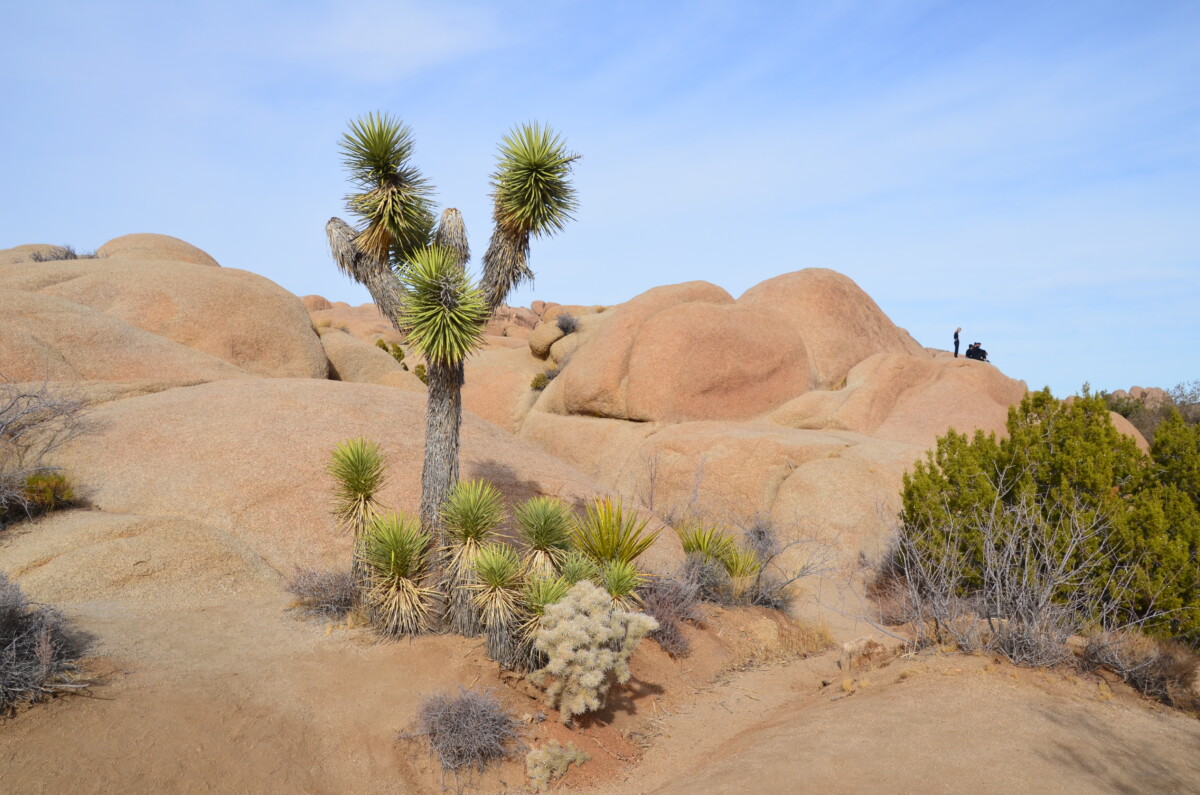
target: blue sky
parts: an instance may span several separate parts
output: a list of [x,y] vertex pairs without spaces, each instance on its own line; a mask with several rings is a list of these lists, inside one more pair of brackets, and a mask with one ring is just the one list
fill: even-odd
[[1172,384],[1200,376],[1200,2],[833,2],[829,3],[617,2],[412,3],[408,2],[43,2],[0,9],[0,119],[0,248],[31,242],[67,243],[86,250],[129,231],[172,234],[207,250],[224,265],[262,273],[295,293],[363,303],[367,293],[335,272],[322,232],[349,190],[335,144],[349,119],[375,109],[396,114],[414,129],[417,163],[438,189],[438,202],[462,210],[478,255],[490,234],[488,179],[498,138],[516,122],[535,119],[553,124],[578,153],[579,218],[559,237],[533,243],[536,284],[515,294],[513,302],[617,303],[656,285],[705,278],[737,295],[765,278],[806,267],[831,267],[851,277],[924,345],[947,347],[955,325],[986,347],[1005,373],[1068,395],[1086,380],[1099,389]]

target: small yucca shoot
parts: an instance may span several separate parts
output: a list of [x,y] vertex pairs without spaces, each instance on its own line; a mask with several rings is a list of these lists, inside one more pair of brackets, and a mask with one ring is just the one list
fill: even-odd
[[448,598],[448,617],[451,631],[469,636],[478,634],[481,628],[478,610],[472,603],[468,586],[475,581],[474,566],[477,558],[504,517],[502,494],[485,480],[459,481],[451,491],[440,510],[447,546],[443,551],[446,563],[444,588]]
[[643,584],[644,580],[643,576],[632,563],[616,560],[611,560],[602,568],[600,584],[610,596],[615,606],[625,610],[635,611],[640,603],[636,590]]
[[378,507],[376,496],[385,484],[384,458],[377,444],[360,437],[343,441],[333,449],[327,472],[336,480],[334,513],[343,528],[357,535],[363,530]]
[[761,569],[761,563],[758,557],[752,550],[741,548],[734,548],[722,562],[730,579],[731,596],[735,602],[740,601],[755,581]]
[[365,588],[367,575],[361,565],[363,536],[367,526],[380,510],[376,496],[386,482],[384,457],[377,444],[360,437],[343,441],[334,448],[327,471],[336,480],[334,514],[341,528],[353,536],[352,578],[360,588]]
[[522,606],[523,566],[517,552],[507,544],[493,543],[483,548],[474,560],[474,581],[469,586],[474,607],[479,611],[487,639],[488,657],[512,669],[520,663],[520,646],[515,630],[521,618]]
[[736,546],[733,538],[729,533],[714,526],[708,526],[698,523],[689,523],[675,529],[679,536],[684,553],[689,556],[694,555],[701,557],[706,563],[723,561],[736,550]]
[[570,547],[570,529],[573,515],[570,507],[556,498],[538,495],[517,507],[515,513],[521,538],[527,548],[530,571],[538,575],[549,576],[554,574]]
[[372,622],[383,634],[396,635],[418,634],[428,629],[436,607],[437,591],[422,585],[430,573],[430,535],[420,530],[419,522],[402,514],[389,514],[375,517],[367,528],[362,546],[362,561],[369,583],[365,600]]
[[570,550],[562,559],[559,565],[559,576],[571,586],[588,579],[594,583],[599,581],[601,569],[590,557],[577,550]]
[[594,500],[586,506],[584,518],[580,519],[573,533],[573,543],[575,547],[600,565],[612,560],[631,563],[653,544],[660,532],[644,533],[648,520],[641,520],[634,511],[626,514],[620,502],[608,498]]
[[541,668],[547,663],[546,655],[535,648],[534,642],[547,608],[563,599],[572,586],[561,577],[534,577],[527,580],[523,592],[523,617],[517,627],[516,635],[517,659],[513,669],[525,672],[531,672]]

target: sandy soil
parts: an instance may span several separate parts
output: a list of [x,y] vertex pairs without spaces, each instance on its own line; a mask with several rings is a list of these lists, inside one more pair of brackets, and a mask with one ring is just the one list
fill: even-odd
[[514,714],[527,718],[525,743],[534,747],[551,738],[573,741],[593,759],[568,773],[555,790],[608,792],[854,792],[878,789],[906,792],[1200,792],[1200,721],[1147,703],[1117,683],[1075,673],[1024,671],[978,656],[897,657],[871,667],[843,672],[834,653],[746,671],[728,670],[769,624],[759,613],[714,611],[707,629],[692,631],[694,656],[674,661],[650,643],[637,656],[631,685],[614,692],[610,709],[568,732],[551,713],[540,723],[536,688],[521,680],[504,679],[473,640],[444,636],[381,644],[367,631],[303,619],[290,610],[281,575],[228,536],[193,520],[120,516],[82,510],[9,531],[0,541],[0,562],[34,598],[53,602],[96,640],[88,671],[96,683],[88,696],[59,698],[0,721],[0,790],[7,792],[434,792],[459,785],[480,792],[524,792],[524,771],[519,757],[480,776],[443,780],[423,741],[397,737],[410,728],[420,700],[432,691],[491,686]]

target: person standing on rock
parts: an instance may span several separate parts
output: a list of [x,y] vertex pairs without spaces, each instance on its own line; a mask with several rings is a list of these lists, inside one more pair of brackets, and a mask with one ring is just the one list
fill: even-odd
[[960,341],[959,337],[959,333],[962,331],[961,327],[957,327],[955,331],[953,336],[954,344],[954,357],[958,359]]

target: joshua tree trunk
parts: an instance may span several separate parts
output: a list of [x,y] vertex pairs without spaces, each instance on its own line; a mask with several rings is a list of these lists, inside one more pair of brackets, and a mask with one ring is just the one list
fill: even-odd
[[427,367],[428,389],[426,439],[422,480],[422,495],[420,513],[422,528],[433,532],[438,550],[446,546],[438,510],[458,480],[459,443],[461,419],[461,387],[463,383],[463,363],[451,364],[428,362]]

